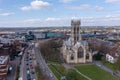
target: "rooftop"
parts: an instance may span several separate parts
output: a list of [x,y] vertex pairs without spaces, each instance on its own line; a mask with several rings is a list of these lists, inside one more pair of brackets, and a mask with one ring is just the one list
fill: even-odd
[[0,56],[0,64],[4,64],[8,59],[8,56]]

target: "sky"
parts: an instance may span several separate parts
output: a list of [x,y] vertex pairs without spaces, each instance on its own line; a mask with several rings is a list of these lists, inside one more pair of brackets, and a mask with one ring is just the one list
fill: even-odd
[[59,26],[70,26],[71,19],[80,19],[81,21],[81,25],[84,26],[119,26],[120,24],[120,0],[0,0],[0,27],[40,27]]

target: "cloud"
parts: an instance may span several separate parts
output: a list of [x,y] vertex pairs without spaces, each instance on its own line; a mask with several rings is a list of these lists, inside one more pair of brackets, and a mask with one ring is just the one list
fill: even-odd
[[105,22],[111,22],[111,21],[115,22],[120,21],[120,17],[119,16],[115,16],[107,15],[106,16],[93,18],[93,17],[86,18],[82,18],[83,22],[94,23],[103,22],[107,23]]
[[[71,20],[71,18],[57,18],[51,17],[51,18],[49,17],[45,19],[29,19],[18,21],[0,21],[0,27],[5,27],[3,26],[8,27],[44,27],[57,26],[55,27],[59,26],[57,27],[62,26],[60,27],[66,26],[70,26]],[[120,16],[116,16],[106,15],[107,16],[95,17],[85,17],[81,18],[79,17],[76,19],[81,19],[81,25],[84,26],[106,26],[106,25],[110,26],[114,26],[118,25],[119,27],[120,23],[119,24],[120,20]]]
[[83,4],[79,6],[74,6],[68,7],[68,9],[77,10],[93,10],[100,11],[104,10],[104,7],[98,6],[92,6],[87,4]]
[[9,12],[11,13],[1,13],[0,16],[9,16],[15,14],[14,12]]
[[58,0],[63,3],[68,3],[73,1],[75,0]]
[[49,18],[45,19],[45,21],[58,21],[63,19],[61,18]]
[[42,20],[40,19],[28,19],[26,20],[23,21],[27,23],[32,23],[39,22]]
[[120,3],[120,0],[106,0],[106,3]]
[[29,6],[25,6],[21,7],[21,10],[25,11],[30,10],[40,10],[47,7],[51,5],[50,3],[39,0],[35,0],[37,1],[32,1]]

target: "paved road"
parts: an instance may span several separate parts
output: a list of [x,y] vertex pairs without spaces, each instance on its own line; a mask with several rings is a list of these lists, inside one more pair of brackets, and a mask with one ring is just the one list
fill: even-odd
[[8,64],[12,66],[12,70],[8,75],[6,78],[8,80],[14,80],[17,67],[18,66],[20,62],[20,58],[16,58],[15,60],[8,62],[10,63]]
[[97,66],[106,71],[112,74],[113,74],[113,71],[105,66],[99,61],[94,61],[93,63]]
[[50,70],[47,65],[40,52],[38,48],[35,47],[35,51],[38,65],[42,71],[44,76],[45,76],[46,80],[57,80],[57,79]]
[[[33,79],[37,80],[37,78],[34,67],[34,61],[32,55],[32,51],[33,47],[34,46],[30,45],[23,56],[23,58],[21,64],[20,73],[20,77],[24,78],[23,79],[23,80],[27,80],[28,73],[29,75],[30,73],[30,78]],[[33,68],[30,67],[31,64]],[[30,54],[27,53],[28,51],[29,53]],[[34,72],[34,74],[31,73]],[[28,59],[27,57],[28,55]],[[31,61],[30,59],[31,57]]]

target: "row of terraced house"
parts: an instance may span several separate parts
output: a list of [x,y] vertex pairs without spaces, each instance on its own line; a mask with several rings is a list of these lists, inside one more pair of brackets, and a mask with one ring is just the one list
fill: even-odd
[[117,59],[120,55],[120,43],[119,42],[115,43],[110,41],[106,41],[101,39],[96,38],[92,38],[88,40],[90,48],[95,52],[95,51],[100,52],[105,56],[106,60],[110,62],[111,63],[115,63]]

